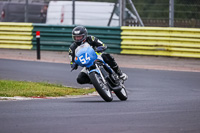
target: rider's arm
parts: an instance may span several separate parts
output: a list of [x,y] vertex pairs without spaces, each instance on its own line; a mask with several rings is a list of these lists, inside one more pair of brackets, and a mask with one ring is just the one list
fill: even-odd
[[88,39],[89,44],[91,44],[94,48],[101,47],[102,51],[106,50],[107,48],[107,46],[97,38],[93,36],[89,36]]
[[73,56],[72,58],[73,55],[70,48],[69,49],[69,54],[70,64],[72,65],[74,61],[73,60]]
[[74,60],[75,54],[75,50],[76,48],[74,42],[69,48],[69,54],[70,64],[72,65],[75,61]]
[[72,46],[74,45],[70,46],[69,51],[70,64],[72,69],[72,70],[76,70],[78,67],[79,66],[75,63],[74,59],[75,55],[75,47]]

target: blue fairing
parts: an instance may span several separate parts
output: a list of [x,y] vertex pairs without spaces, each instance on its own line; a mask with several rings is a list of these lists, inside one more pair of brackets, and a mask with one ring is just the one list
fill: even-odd
[[[78,47],[77,48],[75,51],[75,59],[74,59],[76,63],[77,64],[82,67],[84,67],[88,68],[92,66],[95,61],[95,60],[99,60],[103,62],[103,63],[107,65],[104,66],[107,66],[108,70],[110,70],[111,74],[112,72],[112,71],[109,66],[104,62],[101,56],[97,56],[96,52],[94,50],[88,43],[85,43],[83,44]],[[96,71],[98,73],[100,72],[96,69],[94,69],[89,72]]]
[[87,67],[87,68],[93,65],[93,62],[97,59],[97,55],[93,48],[91,46],[84,44],[82,45],[84,46],[79,46],[79,48],[77,48],[77,50],[75,54],[76,55],[75,60],[75,61],[78,65],[83,67]]

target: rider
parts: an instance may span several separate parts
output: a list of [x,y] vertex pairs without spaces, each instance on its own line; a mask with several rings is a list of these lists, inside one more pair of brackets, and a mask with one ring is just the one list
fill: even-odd
[[[124,81],[127,80],[128,76],[124,73],[122,72],[114,59],[110,54],[106,53],[101,53],[108,48],[107,47],[107,46],[98,39],[96,37],[92,36],[88,36],[87,33],[87,29],[83,26],[76,26],[72,31],[72,37],[74,41],[69,48],[69,55],[71,62],[71,68],[73,69],[77,69],[78,67],[74,60],[75,56],[75,49],[79,46],[83,44],[84,46],[84,42],[88,42],[93,48],[94,49],[98,52],[100,52],[103,59],[115,72],[116,73],[118,74],[119,78],[123,79]],[[77,78],[77,82],[80,84],[90,83],[90,80],[88,76],[87,72],[85,68],[83,68],[79,74]]]

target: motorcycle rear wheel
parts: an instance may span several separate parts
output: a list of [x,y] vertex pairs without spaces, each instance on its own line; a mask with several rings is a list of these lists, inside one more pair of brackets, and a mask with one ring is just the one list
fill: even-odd
[[128,95],[125,87],[121,87],[123,88],[120,90],[115,91],[116,96],[122,101],[126,101],[128,99]]

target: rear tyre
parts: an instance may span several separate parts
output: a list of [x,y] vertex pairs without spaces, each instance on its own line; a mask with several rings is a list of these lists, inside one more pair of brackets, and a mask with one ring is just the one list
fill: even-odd
[[123,86],[122,85],[122,89],[117,91],[115,91],[116,96],[122,101],[126,101],[128,99],[128,95],[125,87]]
[[103,81],[101,77],[98,73],[94,72],[92,72],[89,74],[90,78],[90,79],[92,83],[96,90],[103,99],[107,102],[111,102],[113,99],[112,93],[111,92],[108,86],[109,85],[106,85]]

